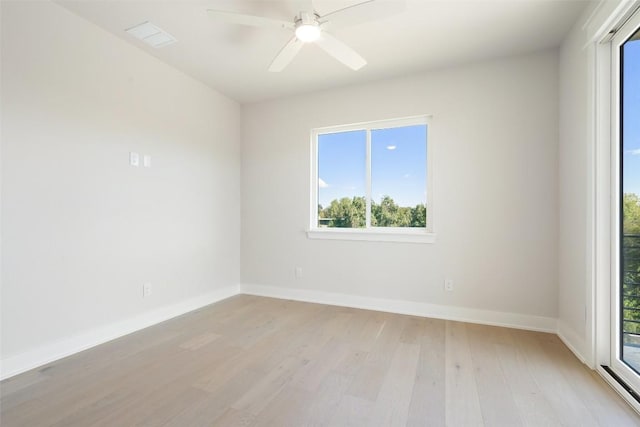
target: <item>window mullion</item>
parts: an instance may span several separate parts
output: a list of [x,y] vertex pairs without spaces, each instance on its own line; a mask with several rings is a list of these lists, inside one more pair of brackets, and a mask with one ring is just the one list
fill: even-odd
[[371,209],[372,205],[371,201],[372,191],[371,187],[372,183],[371,174],[371,130],[367,128],[366,133],[366,228],[371,228]]

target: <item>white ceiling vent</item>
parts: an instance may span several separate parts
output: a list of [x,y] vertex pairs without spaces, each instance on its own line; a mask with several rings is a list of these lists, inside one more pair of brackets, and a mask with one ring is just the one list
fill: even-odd
[[155,48],[163,47],[176,42],[177,39],[162,29],[149,22],[145,22],[125,30],[128,33],[148,44]]

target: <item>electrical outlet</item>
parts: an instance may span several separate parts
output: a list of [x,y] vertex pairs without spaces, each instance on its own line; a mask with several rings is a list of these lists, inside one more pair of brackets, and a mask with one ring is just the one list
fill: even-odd
[[302,267],[296,267],[295,270],[295,277],[298,278],[302,278],[303,274],[303,270]]
[[147,297],[151,295],[152,293],[152,287],[151,283],[145,283],[143,286],[143,297]]
[[454,288],[454,283],[452,279],[445,279],[444,284],[444,290],[448,292],[453,292]]

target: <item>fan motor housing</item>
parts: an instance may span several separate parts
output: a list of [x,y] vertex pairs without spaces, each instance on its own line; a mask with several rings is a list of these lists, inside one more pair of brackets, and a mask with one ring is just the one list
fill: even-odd
[[295,25],[296,25],[295,30],[296,37],[303,42],[312,42],[317,40],[320,36],[321,29],[318,20],[317,15],[311,15],[305,12],[301,12],[298,18],[296,18]]

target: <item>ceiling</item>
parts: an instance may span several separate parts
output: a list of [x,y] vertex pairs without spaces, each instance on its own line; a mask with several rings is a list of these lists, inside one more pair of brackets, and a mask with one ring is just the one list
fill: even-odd
[[[280,73],[267,72],[271,61],[292,35],[288,30],[239,26],[211,20],[205,10],[211,8],[252,14],[290,21],[302,9],[300,0],[175,0],[171,1],[131,0],[58,0],[62,6],[239,102],[248,103],[357,83],[401,76],[430,69],[530,52],[558,46],[570,28],[588,4],[584,1],[532,0],[485,1],[481,0],[407,0],[404,12],[379,20],[336,30],[334,34],[368,60],[368,65],[358,71],[347,68],[314,45],[305,45],[298,56]],[[127,34],[124,30],[145,21],[150,21],[176,37],[179,42],[157,49],[153,48]],[[321,15],[364,0],[314,0],[315,11]],[[390,2],[403,0],[376,0]]]

